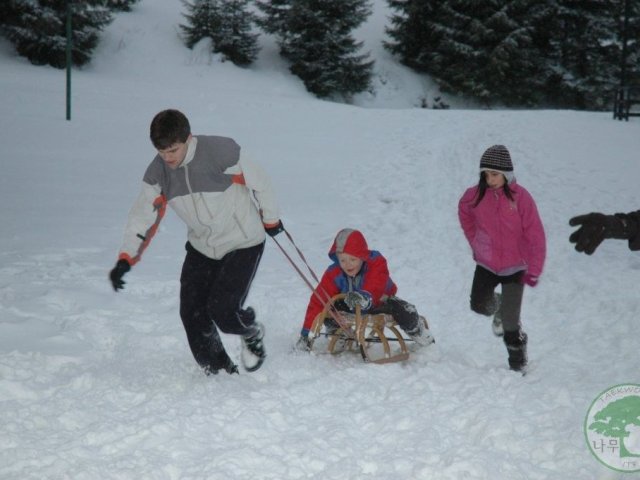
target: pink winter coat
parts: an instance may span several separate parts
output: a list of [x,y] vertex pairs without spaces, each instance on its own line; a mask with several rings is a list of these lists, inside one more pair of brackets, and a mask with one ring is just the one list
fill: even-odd
[[481,202],[474,207],[479,186],[475,186],[467,189],[459,201],[458,210],[460,223],[472,250],[474,259],[478,264],[499,275],[508,275],[524,270],[534,276],[540,276],[543,270],[546,253],[546,243],[544,229],[533,198],[525,188],[517,184],[514,179],[509,185],[514,200],[509,199],[502,188],[494,190],[488,188]]

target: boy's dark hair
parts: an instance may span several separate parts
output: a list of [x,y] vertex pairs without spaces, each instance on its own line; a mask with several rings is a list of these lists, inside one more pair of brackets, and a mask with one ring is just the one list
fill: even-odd
[[155,148],[159,150],[164,150],[176,143],[185,143],[191,133],[189,121],[183,113],[174,109],[167,109],[156,114],[151,123],[150,130],[150,139]]
[[[487,188],[489,188],[486,179],[486,174],[485,170],[480,172],[480,177],[478,185],[478,189],[476,201],[474,202],[473,207],[476,207],[482,200],[485,195]],[[508,199],[513,201],[513,194],[506,180],[503,187],[504,192]]]

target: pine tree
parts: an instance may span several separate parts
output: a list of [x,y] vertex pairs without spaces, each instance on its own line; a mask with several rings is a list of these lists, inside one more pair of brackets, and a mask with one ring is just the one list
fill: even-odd
[[[57,68],[64,68],[66,63],[66,0],[14,0],[4,7],[8,9],[8,17],[4,19],[3,33],[14,45],[19,54],[28,58],[33,64],[40,65],[48,64]],[[99,39],[99,33],[112,19],[112,15],[102,0],[76,0],[71,2],[72,14],[72,62],[76,65],[83,65],[89,61]]]
[[636,0],[618,0],[582,1],[558,0],[557,5],[557,20],[552,32],[555,66],[557,72],[559,88],[555,92],[556,103],[561,106],[595,109],[604,109],[610,106],[615,90],[621,82],[624,17],[628,13],[625,81],[627,85],[639,84],[640,80],[640,3]]
[[[633,85],[640,90],[640,3],[636,0],[621,0],[615,12],[615,16],[617,27],[616,44],[619,54],[619,66],[616,70],[617,79],[619,84],[628,85]],[[626,37],[626,45],[625,52],[626,58],[623,78],[622,66],[623,44]]]
[[399,57],[400,61],[418,71],[426,72],[434,78],[444,91],[476,98],[488,105],[498,102],[514,105],[533,105],[540,101],[542,96],[540,90],[548,78],[543,53],[545,42],[537,33],[537,25],[544,22],[549,16],[551,11],[544,3],[537,0],[491,0],[476,2],[462,0],[438,1],[406,0],[389,0],[390,7],[396,11],[391,20],[391,26],[386,31],[393,41],[385,43],[385,47]]
[[286,24],[289,12],[292,4],[295,0],[256,0],[255,4],[264,15],[264,16],[256,18],[256,22],[265,32],[282,37],[286,36]]
[[302,79],[307,90],[322,98],[337,95],[348,97],[353,94],[361,92],[369,88],[373,61],[368,60],[369,54],[357,54],[364,43],[355,41],[351,34],[352,30],[362,24],[371,12],[367,0],[291,0],[276,2],[260,7],[268,15],[261,22],[274,21],[269,28],[277,36],[281,55],[291,62],[290,71]]
[[584,108],[603,108],[610,101],[615,83],[615,74],[620,59],[619,50],[615,43],[618,32],[615,15],[618,0],[560,0],[556,2],[554,20],[550,33],[553,49],[552,58],[557,77],[558,89],[552,93],[554,101],[561,106]]
[[8,1],[0,1],[0,34],[4,34],[4,25],[15,23],[15,18],[17,14],[16,9],[12,2]]
[[402,63],[420,72],[428,72],[430,63],[444,32],[437,32],[434,23],[438,17],[439,11],[443,3],[441,0],[388,0],[389,7],[395,11],[390,18],[391,26],[385,27],[385,31],[392,41],[383,41],[384,47],[397,56]]
[[191,49],[200,41],[204,38],[210,38],[210,29],[216,29],[218,26],[217,22],[218,18],[214,7],[213,2],[205,0],[195,0],[192,4],[187,1],[182,1],[187,12],[182,15],[187,20],[187,24],[180,24],[179,26],[182,31],[182,37],[187,47]]
[[550,50],[549,39],[542,31],[541,26],[548,24],[554,13],[547,3],[536,0],[512,0],[497,6],[497,10],[489,16],[486,23],[489,32],[485,44],[480,47],[486,57],[484,63],[476,73],[488,93],[488,97],[508,105],[523,106],[534,106],[546,103],[545,93],[551,73],[546,59]]
[[265,32],[276,36],[281,56],[288,59],[290,54],[287,50],[290,40],[291,33],[288,29],[288,24],[291,13],[292,6],[298,0],[255,0],[257,8],[265,15],[257,17],[256,22],[259,27]]
[[105,5],[113,11],[124,11],[126,12],[131,11],[132,6],[140,0],[105,0]]
[[212,52],[221,54],[227,59],[240,66],[245,66],[251,64],[257,56],[258,50],[257,39],[258,35],[251,32],[255,16],[246,10],[250,0],[194,0],[193,3],[183,1],[188,13],[183,15],[188,21],[188,25],[180,25],[184,35],[185,44],[190,48],[204,38],[210,38],[212,42]]

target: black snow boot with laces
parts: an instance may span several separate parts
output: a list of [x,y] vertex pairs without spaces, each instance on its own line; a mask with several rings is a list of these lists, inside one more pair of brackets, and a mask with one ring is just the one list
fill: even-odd
[[[249,335],[242,337],[242,342],[241,361],[244,368],[247,372],[253,372],[259,369],[262,365],[266,357],[266,353],[263,341],[265,331],[263,323],[255,322],[253,331]],[[255,320],[255,313],[250,306],[246,311],[248,315],[253,317]]]
[[516,331],[508,331],[504,332],[504,340],[508,353],[508,360],[511,371],[512,370],[520,372],[524,372],[527,365],[528,358],[527,357],[527,344],[528,338],[526,333],[520,330]]

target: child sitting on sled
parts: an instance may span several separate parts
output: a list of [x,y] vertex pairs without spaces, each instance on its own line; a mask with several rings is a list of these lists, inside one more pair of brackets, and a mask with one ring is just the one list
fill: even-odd
[[[328,299],[341,293],[346,295],[344,299],[334,303],[336,310],[355,312],[356,305],[360,305],[363,312],[390,314],[396,322],[415,342],[423,346],[434,341],[414,306],[395,296],[397,287],[390,276],[385,257],[375,250],[369,250],[366,240],[360,231],[349,228],[345,228],[338,232],[328,254],[333,263],[325,271],[319,284],[311,296],[307,309],[301,335],[296,344],[298,350],[308,351],[312,348],[309,333],[315,318],[326,307],[320,299]],[[338,326],[334,321],[326,320],[325,325],[329,332],[337,330]]]

